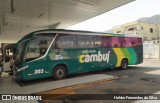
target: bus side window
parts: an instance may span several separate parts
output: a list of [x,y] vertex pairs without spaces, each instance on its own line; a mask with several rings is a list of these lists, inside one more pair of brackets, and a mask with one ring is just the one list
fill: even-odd
[[131,41],[132,47],[136,47],[137,45],[137,38],[133,37],[132,36]]
[[136,45],[142,45],[142,38],[137,38],[137,39],[138,44]]
[[40,43],[40,54],[41,56],[45,54],[47,50],[49,43],[47,43],[47,40],[41,40]]
[[61,48],[59,49],[63,48],[61,49],[73,48],[77,48],[76,35],[64,34],[59,34],[59,36],[57,37],[55,45],[57,49]]
[[96,47],[100,48],[102,44],[102,36],[95,36],[94,39],[95,47]]
[[112,46],[111,42],[112,38],[109,36],[103,36],[102,38],[102,42],[101,47],[104,48],[111,48]]
[[126,42],[125,38],[127,37],[118,37],[120,47],[122,48],[126,47]]
[[139,45],[140,44],[137,38],[135,37],[127,37],[125,38],[126,42],[126,47],[135,47]]
[[112,47],[115,48],[119,48],[120,47],[120,43],[118,37],[114,36],[112,36]]
[[131,41],[132,47],[135,47],[136,46],[136,42],[135,41]]
[[30,43],[30,44],[27,50],[26,59],[27,62],[36,58],[40,57],[40,46],[39,42],[34,42]]
[[131,41],[131,37],[127,37],[125,38],[126,42],[126,47],[132,47]]
[[90,35],[92,36],[86,35],[77,35],[77,38],[78,48],[93,48],[94,46],[94,39],[93,41],[94,36]]
[[118,48],[120,46],[117,44],[112,45],[115,47],[113,48]]

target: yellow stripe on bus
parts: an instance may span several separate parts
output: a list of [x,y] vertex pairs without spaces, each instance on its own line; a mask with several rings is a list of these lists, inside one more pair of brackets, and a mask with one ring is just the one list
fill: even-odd
[[116,67],[120,67],[121,64],[121,60],[125,57],[121,49],[119,48],[113,48],[114,51],[117,57],[117,62]]
[[113,36],[110,34],[104,34],[104,36]]

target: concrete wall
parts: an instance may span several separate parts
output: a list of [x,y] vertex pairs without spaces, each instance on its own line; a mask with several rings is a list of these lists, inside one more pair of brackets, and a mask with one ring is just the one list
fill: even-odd
[[156,41],[148,41],[144,43],[143,46],[143,55],[144,59],[159,59],[159,43]]

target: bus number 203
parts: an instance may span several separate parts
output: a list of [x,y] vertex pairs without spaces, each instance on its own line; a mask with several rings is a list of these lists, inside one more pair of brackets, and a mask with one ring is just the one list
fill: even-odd
[[44,69],[36,69],[34,72],[34,74],[40,74],[44,73]]

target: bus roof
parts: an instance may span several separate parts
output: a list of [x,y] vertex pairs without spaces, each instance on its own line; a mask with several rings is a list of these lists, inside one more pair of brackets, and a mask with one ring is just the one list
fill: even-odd
[[116,34],[112,33],[98,32],[89,31],[75,30],[60,29],[43,29],[45,30],[40,30],[32,32],[23,37],[22,39],[17,42],[18,43],[22,41],[27,39],[31,39],[34,35],[44,33],[61,33],[66,34],[64,33],[69,34],[67,33],[72,34],[76,34],[79,35],[77,34],[86,35],[93,35],[108,36],[113,36],[128,37],[138,37],[142,38],[143,37],[139,36],[135,35],[137,36],[129,34],[128,35],[124,34]]
[[33,32],[34,34],[45,33],[57,33],[55,32],[60,33],[67,33],[74,34],[89,35],[105,35],[108,36],[106,35],[111,36],[116,36],[131,37],[140,37],[142,36],[138,36],[133,34],[118,34],[112,33],[98,32],[89,31],[75,30],[60,29],[43,29],[45,30],[40,30]]

